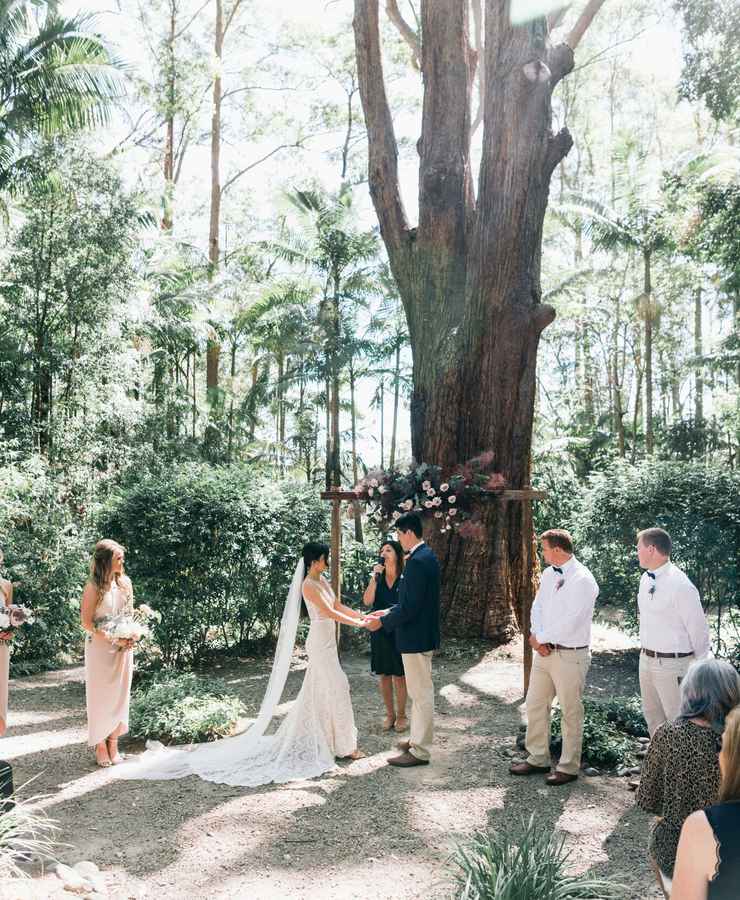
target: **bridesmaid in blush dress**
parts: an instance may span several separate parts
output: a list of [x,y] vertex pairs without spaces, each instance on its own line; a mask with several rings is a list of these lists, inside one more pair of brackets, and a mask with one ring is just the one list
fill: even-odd
[[[10,651],[9,642],[12,638],[12,632],[0,632],[0,738],[6,731],[8,703],[9,661]],[[0,577],[0,604],[7,606],[11,605],[13,594],[13,583]],[[0,549],[0,568],[4,561],[3,553]]]
[[133,593],[131,581],[123,572],[124,548],[113,540],[101,540],[96,544],[91,565],[91,577],[84,589],[81,606],[81,623],[87,634],[85,645],[85,674],[88,727],[88,745],[95,748],[97,764],[103,768],[123,761],[117,749],[119,736],[128,732],[129,705],[133,668],[133,641],[112,641],[96,627],[103,618],[133,611]]

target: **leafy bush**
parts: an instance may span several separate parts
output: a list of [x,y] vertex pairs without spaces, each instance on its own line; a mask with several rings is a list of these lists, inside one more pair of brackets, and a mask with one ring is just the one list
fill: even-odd
[[191,673],[162,675],[134,690],[131,700],[129,724],[131,736],[143,738],[155,738],[166,742],[183,743],[211,741],[231,734],[239,717],[245,714],[245,708],[239,699],[230,694],[224,682],[218,679],[199,677]]
[[546,499],[533,503],[533,515],[535,528],[537,535],[550,528],[562,528],[572,530],[584,490],[583,485],[579,482],[571,455],[564,450],[549,449],[536,455],[533,461],[532,472],[532,484],[535,489],[546,491]]
[[99,533],[117,539],[127,547],[127,570],[132,578],[136,594],[162,614],[162,620],[152,630],[161,652],[161,661],[167,665],[193,664],[217,652],[242,653],[251,641],[273,638],[303,542],[325,535],[328,515],[314,488],[306,485],[260,478],[247,468],[186,464],[181,467],[148,474],[122,489],[100,518]]
[[61,658],[67,658],[71,647],[82,647],[82,631],[79,624],[79,601],[86,578],[91,541],[85,530],[82,511],[87,500],[87,487],[70,476],[62,477],[45,458],[36,456],[23,460],[9,459],[0,465],[0,546],[4,551],[7,576],[16,584],[15,600],[33,608],[37,616],[36,624],[22,628],[13,642],[11,659],[14,674],[23,674],[48,668]]
[[[614,698],[607,701],[584,699],[583,758],[587,764],[604,769],[633,764],[634,743],[628,735],[639,736],[647,736],[647,727],[641,711],[640,697]],[[557,754],[562,744],[561,722],[562,722],[561,710],[557,707],[551,718],[551,746]]]
[[614,604],[626,610],[634,624],[636,617],[636,595],[640,572],[635,551],[636,534],[641,529],[653,526],[665,528],[672,536],[674,544],[673,558],[698,588],[704,603],[718,606],[721,611],[737,601],[740,561],[735,550],[740,544],[740,472],[696,463],[664,462],[653,460],[634,466],[620,463],[592,477],[576,520],[575,535],[582,561],[591,569],[600,587],[600,602]]
[[596,900],[606,900],[625,896],[623,890],[612,882],[583,875],[570,875],[567,870],[571,854],[564,849],[565,836],[559,837],[532,815],[528,821],[521,820],[517,828],[475,833],[464,846],[459,846],[452,859],[456,889],[455,896],[459,900],[568,900],[572,898],[592,898]]

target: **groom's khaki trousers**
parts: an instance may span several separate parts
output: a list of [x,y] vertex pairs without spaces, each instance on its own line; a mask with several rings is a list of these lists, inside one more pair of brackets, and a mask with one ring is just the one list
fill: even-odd
[[549,745],[551,705],[556,694],[560,703],[562,719],[562,752],[555,770],[574,775],[579,773],[582,749],[584,709],[582,699],[586,678],[591,659],[589,649],[577,650],[552,650],[548,656],[534,655],[526,701],[527,719],[526,748],[530,765],[548,768],[551,764]]
[[412,702],[410,721],[410,753],[419,759],[430,760],[433,739],[434,691],[432,676],[432,663],[433,651],[402,654],[408,696]]

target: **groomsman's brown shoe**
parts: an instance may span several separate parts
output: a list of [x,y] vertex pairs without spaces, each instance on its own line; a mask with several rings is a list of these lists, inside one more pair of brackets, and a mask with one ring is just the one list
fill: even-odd
[[534,774],[549,773],[551,772],[550,767],[544,767],[531,765],[526,761],[522,761],[511,764],[509,771],[510,774],[520,776],[526,776]]
[[545,778],[545,782],[551,786],[561,786],[577,780],[578,775],[561,772],[556,770]]
[[398,756],[388,759],[388,765],[399,767],[411,767],[425,765],[429,764],[429,760],[426,760],[418,758],[409,752],[405,752]]

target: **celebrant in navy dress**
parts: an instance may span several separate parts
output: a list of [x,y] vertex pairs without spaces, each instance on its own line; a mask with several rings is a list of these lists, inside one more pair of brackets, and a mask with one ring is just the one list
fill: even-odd
[[[407,694],[404,669],[401,655],[396,646],[395,636],[381,629],[371,633],[371,672],[380,677],[380,689],[386,709],[386,716],[383,723],[383,731],[394,730],[399,733],[406,731],[409,726],[406,710]],[[399,588],[404,562],[404,552],[399,542],[388,540],[381,546],[378,563],[374,566],[370,580],[363,597],[363,603],[374,611],[387,609],[397,604]]]

